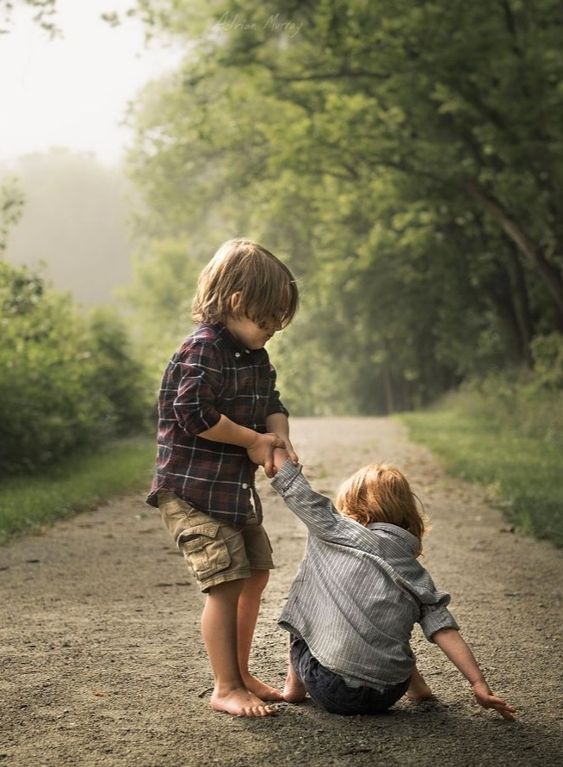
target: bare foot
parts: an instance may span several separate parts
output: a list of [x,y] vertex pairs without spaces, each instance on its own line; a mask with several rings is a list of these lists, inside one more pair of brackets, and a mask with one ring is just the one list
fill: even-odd
[[214,710],[240,717],[262,717],[271,715],[275,713],[271,707],[264,704],[264,702],[251,692],[243,688],[237,688],[221,695],[216,689],[213,693],[210,700],[210,705]]
[[434,700],[435,697],[428,685],[424,684],[419,684],[415,685],[411,685],[406,692],[406,696],[411,702],[416,703],[420,703],[426,700]]
[[247,690],[255,695],[262,701],[283,701],[284,698],[280,692],[272,686],[268,685],[257,678],[249,674],[248,676],[242,676]]
[[406,696],[408,700],[413,703],[418,704],[430,700],[436,700],[436,696],[430,691],[424,694],[418,695],[414,695],[407,692]]
[[295,703],[305,700],[306,696],[306,689],[304,684],[295,673],[290,665],[286,679],[283,694],[283,698],[286,702]]
[[416,667],[415,667],[412,674],[410,683],[405,695],[412,703],[420,703],[426,700],[436,699],[430,688],[426,683],[424,679]]

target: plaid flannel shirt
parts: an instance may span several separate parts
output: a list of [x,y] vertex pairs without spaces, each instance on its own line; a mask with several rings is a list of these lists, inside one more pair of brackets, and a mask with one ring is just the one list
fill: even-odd
[[254,484],[256,467],[243,447],[207,440],[197,435],[215,425],[223,414],[236,423],[265,434],[267,416],[278,412],[288,414],[275,387],[276,375],[265,349],[249,350],[234,338],[223,324],[200,324],[171,358],[163,376],[159,396],[158,444],[155,475],[146,502],[158,507],[158,491],[163,490],[171,491],[197,509],[236,528],[243,527],[253,501],[258,520],[262,519],[261,506]]

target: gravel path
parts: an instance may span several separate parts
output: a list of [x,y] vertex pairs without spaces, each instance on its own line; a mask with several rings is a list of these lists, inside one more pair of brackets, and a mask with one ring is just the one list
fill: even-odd
[[[462,677],[416,627],[413,644],[421,670],[440,699],[417,707],[401,701],[389,716],[347,718],[322,713],[308,703],[297,706],[282,704],[276,717],[260,720],[233,719],[208,708],[210,674],[198,630],[202,598],[157,516],[139,497],[124,498],[0,549],[0,765],[64,767],[123,765],[127,767],[189,767],[193,766],[250,767],[294,765],[358,767],[366,765],[547,766],[563,764],[562,691],[562,555],[550,545],[512,533],[498,513],[487,505],[483,491],[446,476],[430,452],[409,442],[402,427],[389,419],[294,419],[292,435],[314,487],[331,494],[342,478],[371,460],[390,460],[404,469],[431,516],[433,527],[426,541],[424,562],[438,584],[452,593],[451,607],[494,689],[518,708],[518,721],[513,725],[476,705]],[[285,673],[286,636],[275,623],[303,551],[305,531],[263,480],[259,480],[277,565],[265,594],[253,652],[255,671],[268,682],[281,684]]]

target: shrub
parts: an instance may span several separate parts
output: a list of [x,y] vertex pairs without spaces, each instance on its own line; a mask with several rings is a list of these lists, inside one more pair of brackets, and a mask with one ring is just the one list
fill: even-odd
[[[129,388],[132,405],[123,392],[117,393],[123,382],[139,366],[128,354],[123,331],[119,329],[117,319],[103,321],[95,318],[90,323],[78,310],[69,297],[50,288],[43,279],[26,268],[16,268],[0,261],[0,329],[2,341],[0,352],[0,470],[5,473],[31,471],[77,449],[94,448],[105,439],[126,431],[124,422],[129,421],[133,430],[141,425],[142,400],[139,395],[143,381]],[[112,353],[110,343],[104,341],[111,328],[123,345],[122,354]]]
[[146,367],[134,355],[125,324],[112,309],[97,309],[91,313],[89,325],[89,348],[94,362],[90,385],[93,389],[104,393],[112,406],[113,429],[118,436],[125,436],[138,432],[147,426],[150,407],[147,397],[151,387],[151,381]]

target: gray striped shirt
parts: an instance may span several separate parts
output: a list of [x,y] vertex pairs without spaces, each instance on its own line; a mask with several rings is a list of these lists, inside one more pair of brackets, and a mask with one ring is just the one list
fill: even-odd
[[416,559],[418,540],[408,531],[389,523],[374,523],[366,527],[339,514],[329,499],[315,492],[302,474],[302,466],[294,466],[288,459],[273,480],[271,485],[283,498],[288,507],[306,524],[309,533],[306,551],[279,622],[281,627],[302,637],[321,664],[351,681],[380,689],[406,680],[411,674],[415,661],[409,642],[414,623],[419,622],[428,640],[440,628],[459,628],[447,607],[450,600],[449,594],[437,590],[429,574]]

